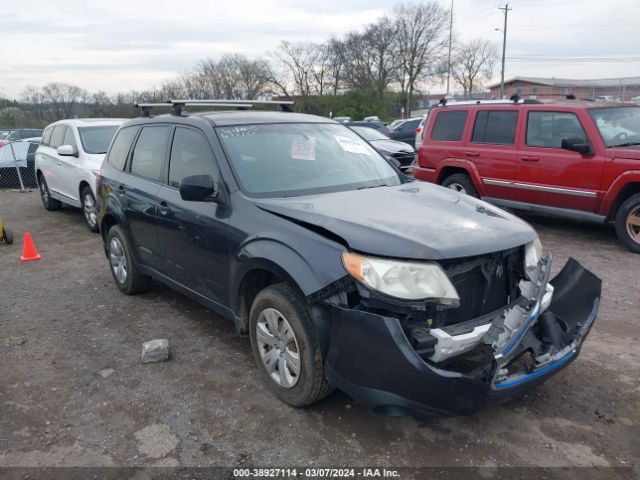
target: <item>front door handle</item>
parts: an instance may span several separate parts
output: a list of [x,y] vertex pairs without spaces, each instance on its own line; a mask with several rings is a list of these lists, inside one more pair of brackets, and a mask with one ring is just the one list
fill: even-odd
[[535,156],[526,156],[524,155],[521,157],[522,161],[532,162],[536,162],[539,161],[539,157]]
[[471,157],[477,157],[481,154],[479,152],[471,151],[465,151],[465,155]]
[[159,210],[160,214],[164,216],[168,214],[169,210],[167,207],[168,207],[168,203],[165,201],[161,201]]
[[60,162],[56,162],[57,167],[58,166],[61,166],[63,164]]

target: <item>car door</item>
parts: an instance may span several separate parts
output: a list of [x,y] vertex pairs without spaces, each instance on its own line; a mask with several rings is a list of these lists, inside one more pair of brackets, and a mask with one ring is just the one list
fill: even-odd
[[62,163],[56,149],[63,144],[67,126],[64,124],[58,124],[53,127],[48,146],[42,149],[40,153],[41,157],[40,160],[41,170],[46,180],[49,191],[57,198],[61,199],[65,197],[64,193],[64,179],[63,172],[61,168]]
[[519,153],[518,167],[517,200],[522,202],[560,208],[594,212],[597,204],[597,192],[601,183],[604,161],[604,152],[595,151],[589,155],[567,150],[561,148],[562,140],[568,138],[580,138],[594,146],[594,142],[589,139],[578,115],[573,111],[529,109],[527,115],[525,133]]
[[514,199],[514,190],[511,183],[516,180],[518,151],[516,144],[517,128],[519,113],[517,107],[513,108],[487,109],[477,109],[472,120],[473,124],[471,135],[464,153],[466,158],[474,163],[479,174],[482,179],[487,197],[510,200]]
[[117,186],[129,226],[133,246],[138,259],[142,263],[160,272],[164,271],[164,263],[161,255],[158,237],[157,222],[157,212],[160,201],[158,195],[164,176],[168,142],[170,137],[171,127],[165,124],[145,125],[140,131],[129,156],[128,165],[125,172],[120,178]]
[[228,225],[226,207],[210,202],[185,201],[181,199],[179,188],[182,178],[194,175],[211,175],[215,182],[219,182],[219,169],[210,145],[204,133],[195,128],[179,126],[175,128],[170,152],[167,182],[160,189],[159,194],[161,198],[158,219],[159,242],[167,273],[171,278],[194,291],[224,305],[228,297],[228,277],[229,265],[227,237]]
[[70,204],[80,206],[79,191],[79,178],[78,165],[80,160],[78,146],[73,126],[68,125],[65,131],[65,135],[61,144],[73,147],[72,148],[76,155],[61,155],[57,152],[57,163],[60,179],[60,193],[63,194]]

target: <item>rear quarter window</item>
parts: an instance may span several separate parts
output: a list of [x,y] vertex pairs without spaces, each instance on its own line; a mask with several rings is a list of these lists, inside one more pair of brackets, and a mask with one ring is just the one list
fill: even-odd
[[466,110],[459,110],[455,111],[440,111],[437,115],[432,130],[431,139],[437,141],[459,141],[462,137],[468,113]]
[[130,126],[120,129],[117,133],[109,150],[107,158],[108,163],[118,170],[124,170],[130,148],[134,138],[138,130],[138,126]]

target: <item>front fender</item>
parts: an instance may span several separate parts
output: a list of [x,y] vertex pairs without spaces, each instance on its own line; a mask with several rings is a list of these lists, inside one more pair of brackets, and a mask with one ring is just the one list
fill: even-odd
[[611,218],[615,217],[616,212],[612,210],[620,193],[624,188],[626,186],[631,183],[640,183],[640,170],[629,170],[622,173],[613,181],[603,197],[597,214]]

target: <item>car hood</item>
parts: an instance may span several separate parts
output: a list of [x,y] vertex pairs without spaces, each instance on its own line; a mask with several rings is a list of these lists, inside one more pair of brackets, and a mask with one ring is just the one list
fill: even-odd
[[611,149],[612,151],[611,153],[617,158],[623,158],[636,160],[640,160],[640,145],[633,145],[635,146],[621,147],[616,147]]
[[412,182],[403,185],[333,193],[304,197],[256,200],[257,207],[299,224],[321,234],[340,237],[349,248],[359,252],[380,256],[411,259],[437,259],[457,258],[489,253],[519,246],[534,240],[537,234],[527,223],[508,213],[484,202],[436,185],[420,182]]
[[392,140],[377,140],[369,142],[377,149],[381,151],[385,151],[392,154],[394,153],[401,152],[414,153],[414,150],[407,144],[403,142]]

